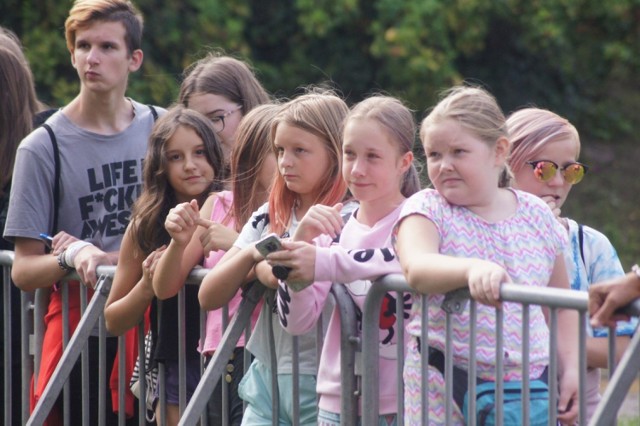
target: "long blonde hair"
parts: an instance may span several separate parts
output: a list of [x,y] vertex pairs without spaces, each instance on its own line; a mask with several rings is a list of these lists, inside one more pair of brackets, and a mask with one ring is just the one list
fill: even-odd
[[233,199],[232,213],[235,220],[235,229],[239,232],[244,224],[249,220],[252,213],[267,200],[260,198],[258,176],[268,155],[274,155],[271,144],[270,127],[273,119],[281,106],[277,104],[264,104],[252,109],[241,121],[237,130],[236,142],[232,151],[230,161],[231,172],[230,176]]
[[[314,203],[332,205],[342,200],[346,193],[347,187],[341,175],[342,143],[342,124],[349,110],[345,102],[332,91],[317,89],[311,89],[309,93],[304,94],[284,104],[278,114],[274,119],[271,126],[271,140],[275,152],[274,138],[279,125],[285,123],[316,135],[321,138],[329,155],[330,166],[319,183],[318,196]],[[287,229],[290,223],[293,208],[298,199],[298,194],[288,188],[281,174],[279,172],[275,177],[269,199],[269,217],[271,231],[280,235]]]
[[[430,127],[443,121],[450,119],[454,120],[471,134],[483,141],[490,147],[494,147],[500,138],[509,138],[505,117],[495,97],[483,88],[476,86],[463,85],[451,88],[443,93],[443,99],[436,105],[422,122],[420,130],[420,138],[424,144],[427,132]],[[510,185],[512,178],[512,173],[506,163],[498,181],[499,187],[506,187]]]

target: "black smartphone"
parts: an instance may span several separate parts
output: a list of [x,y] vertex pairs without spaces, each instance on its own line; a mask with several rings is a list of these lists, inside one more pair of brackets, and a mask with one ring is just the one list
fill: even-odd
[[260,240],[256,244],[256,249],[265,257],[270,253],[281,250],[282,246],[279,238],[275,233],[271,233]]

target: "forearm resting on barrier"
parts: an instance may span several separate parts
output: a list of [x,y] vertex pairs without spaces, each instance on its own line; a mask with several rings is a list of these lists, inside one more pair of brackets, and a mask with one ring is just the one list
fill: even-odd
[[15,243],[15,256],[13,264],[11,276],[17,287],[24,291],[33,291],[39,288],[45,288],[50,287],[56,282],[63,278],[68,272],[62,269],[58,263],[57,257],[51,254],[46,254],[44,243],[38,240],[27,238],[16,238]]

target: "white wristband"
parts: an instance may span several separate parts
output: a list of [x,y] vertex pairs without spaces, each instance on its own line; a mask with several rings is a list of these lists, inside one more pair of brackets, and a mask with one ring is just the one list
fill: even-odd
[[79,251],[85,247],[92,244],[86,241],[76,241],[68,246],[65,252],[65,263],[70,267],[75,268],[75,258]]

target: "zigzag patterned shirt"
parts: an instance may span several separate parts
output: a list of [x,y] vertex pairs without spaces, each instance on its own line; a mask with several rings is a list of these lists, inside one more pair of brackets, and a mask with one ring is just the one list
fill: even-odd
[[[518,205],[515,214],[504,220],[494,223],[489,223],[468,209],[450,204],[434,189],[426,189],[411,197],[405,204],[394,231],[394,247],[399,223],[408,216],[418,214],[427,218],[435,224],[440,236],[440,253],[446,255],[490,260],[504,267],[514,283],[540,287],[548,285],[556,257],[561,254],[567,243],[567,234],[544,202],[531,194],[511,189],[516,196]],[[476,355],[478,376],[486,380],[495,380],[495,345],[496,329],[495,308],[477,303],[476,336]],[[504,321],[504,348],[503,360],[505,380],[520,380],[522,360],[522,305],[514,303],[503,303]],[[548,362],[548,329],[540,307],[531,305],[530,310],[530,340],[529,353],[531,378],[539,378]],[[469,304],[462,313],[452,315],[454,363],[460,368],[467,369],[469,354]],[[429,345],[444,351],[445,337],[445,313],[440,307],[444,295],[433,294],[427,297],[429,308]],[[411,319],[407,327],[408,333],[420,337],[422,308],[421,298],[416,297],[413,303]]]

